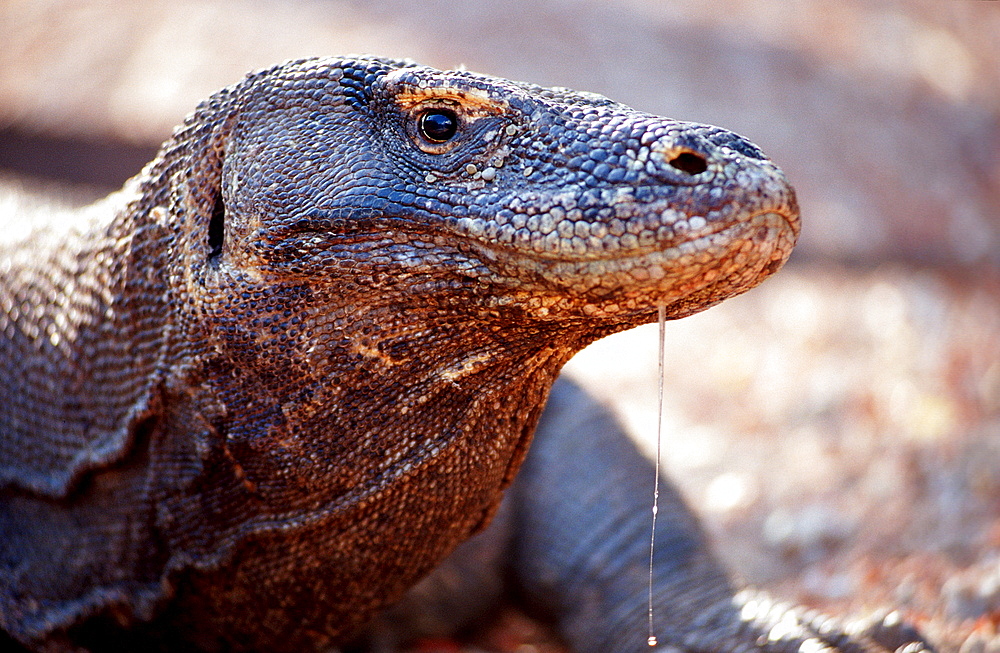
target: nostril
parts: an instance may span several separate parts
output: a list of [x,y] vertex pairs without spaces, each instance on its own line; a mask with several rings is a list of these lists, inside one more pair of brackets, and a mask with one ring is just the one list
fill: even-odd
[[669,165],[690,175],[696,175],[706,171],[708,167],[706,159],[702,156],[690,151],[684,151],[669,160]]

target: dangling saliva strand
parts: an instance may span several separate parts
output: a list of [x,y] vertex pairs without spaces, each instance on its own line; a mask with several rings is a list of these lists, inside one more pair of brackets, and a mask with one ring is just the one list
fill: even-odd
[[658,383],[656,445],[654,466],[655,470],[654,487],[652,507],[652,524],[651,528],[648,582],[648,635],[647,642],[650,647],[656,646],[658,642],[654,633],[653,618],[653,576],[654,552],[658,506],[663,418],[664,390],[664,376],[666,307],[661,304],[658,308]]

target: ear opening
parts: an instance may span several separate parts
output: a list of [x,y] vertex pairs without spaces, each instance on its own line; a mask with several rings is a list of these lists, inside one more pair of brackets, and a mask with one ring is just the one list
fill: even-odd
[[221,188],[216,195],[208,228],[208,245],[209,253],[208,257],[210,262],[216,263],[221,256],[223,248],[225,233],[225,207],[222,195]]

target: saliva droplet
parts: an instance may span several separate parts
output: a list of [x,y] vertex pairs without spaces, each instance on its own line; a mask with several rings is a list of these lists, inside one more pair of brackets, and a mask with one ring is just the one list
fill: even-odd
[[654,553],[658,505],[660,465],[662,441],[664,397],[665,363],[665,333],[666,311],[665,305],[659,305],[658,310],[659,339],[658,358],[658,410],[656,441],[656,455],[654,468],[654,488],[652,500],[652,518],[650,544],[648,587],[648,634],[647,643],[649,647],[657,647],[657,639],[653,632],[653,591],[654,569]]

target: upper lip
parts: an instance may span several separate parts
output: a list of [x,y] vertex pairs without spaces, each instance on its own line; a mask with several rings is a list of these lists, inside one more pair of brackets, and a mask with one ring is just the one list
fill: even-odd
[[780,216],[797,238],[800,230],[800,220],[796,211],[761,210],[737,221],[711,223],[696,234],[689,234],[685,237],[668,241],[659,241],[646,245],[610,252],[595,250],[579,253],[571,251],[547,252],[513,244],[500,244],[484,238],[472,237],[478,244],[483,245],[488,249],[507,251],[514,249],[523,257],[555,263],[583,263],[588,262],[638,259],[654,253],[679,248],[686,243],[692,243],[728,231],[746,227],[766,215]]

